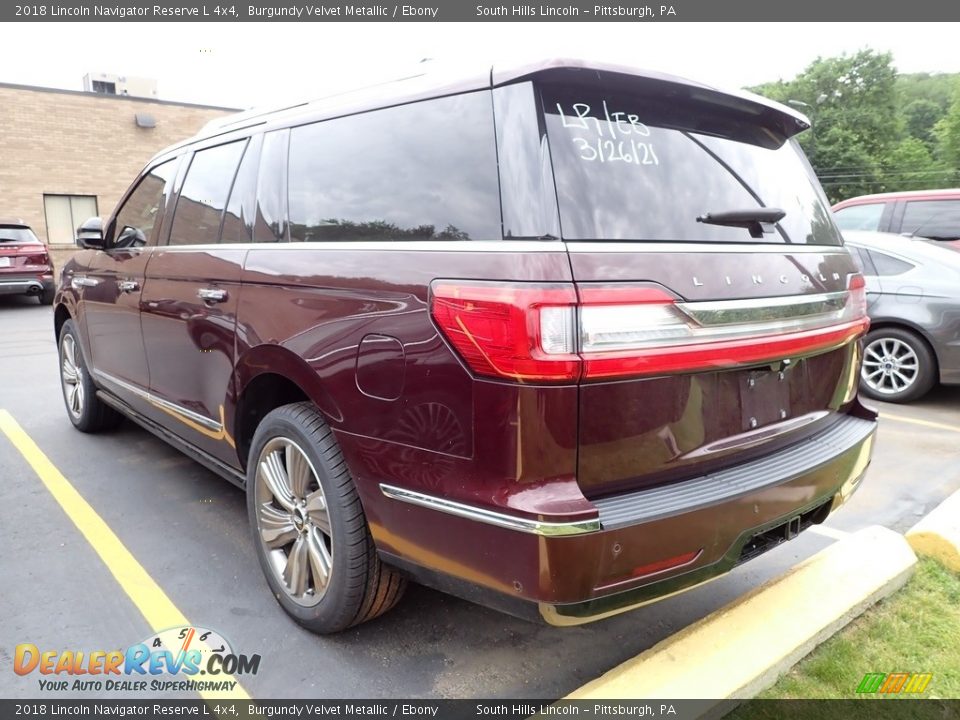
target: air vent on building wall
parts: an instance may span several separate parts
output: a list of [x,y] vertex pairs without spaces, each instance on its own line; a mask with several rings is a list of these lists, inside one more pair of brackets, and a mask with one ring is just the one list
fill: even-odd
[[135,122],[137,127],[151,129],[156,127],[156,121],[153,115],[146,113],[135,113]]

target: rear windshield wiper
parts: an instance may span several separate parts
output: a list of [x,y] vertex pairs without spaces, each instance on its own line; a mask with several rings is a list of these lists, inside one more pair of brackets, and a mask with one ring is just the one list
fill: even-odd
[[748,230],[752,238],[761,239],[764,233],[773,233],[775,229],[775,224],[785,217],[786,212],[778,208],[768,207],[743,210],[736,210],[712,213],[707,213],[696,218],[697,222],[725,226],[742,227]]

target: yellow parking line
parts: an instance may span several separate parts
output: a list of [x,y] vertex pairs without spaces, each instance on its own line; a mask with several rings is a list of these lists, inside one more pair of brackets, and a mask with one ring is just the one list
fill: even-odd
[[906,417],[897,415],[893,415],[886,413],[881,413],[880,418],[886,420],[890,420],[932,428],[960,433],[960,426]]
[[[178,626],[192,626],[190,622],[124,545],[107,524],[51,462],[8,411],[0,409],[0,429],[25,459],[70,519],[100,557],[124,591],[140,611],[155,632]],[[206,699],[246,699],[250,697],[238,681],[232,691],[201,691],[200,695]],[[231,676],[225,673],[216,676],[217,681],[237,681]]]

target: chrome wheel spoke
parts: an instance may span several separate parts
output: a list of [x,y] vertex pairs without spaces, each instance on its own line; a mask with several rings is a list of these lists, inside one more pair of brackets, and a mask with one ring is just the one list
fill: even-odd
[[319,592],[327,586],[332,565],[332,559],[323,535],[318,528],[312,528],[305,536],[311,570],[313,575],[315,591]]
[[300,598],[307,592],[309,572],[310,572],[307,546],[304,536],[300,535],[296,540],[287,558],[287,562],[283,572],[283,580],[292,595]]
[[78,381],[76,369],[65,357],[62,366],[62,376],[65,382],[74,386]]
[[274,451],[262,459],[257,472],[262,478],[267,488],[278,504],[290,513],[294,511],[294,500],[288,485],[288,478],[280,460],[279,451]]
[[912,383],[913,379],[905,375],[898,370],[894,370],[893,376],[900,381],[898,389],[904,389]]
[[318,489],[309,495],[306,500],[305,511],[312,524],[328,536],[331,535],[330,521],[326,503],[322,490]]
[[295,540],[300,535],[293,524],[292,515],[282,510],[278,510],[270,504],[259,505],[259,523],[261,537],[269,549],[277,549],[287,545]]
[[285,463],[290,489],[294,498],[301,500],[306,498],[309,491],[309,487],[314,478],[307,460],[297,447],[292,444],[288,444],[285,449]]

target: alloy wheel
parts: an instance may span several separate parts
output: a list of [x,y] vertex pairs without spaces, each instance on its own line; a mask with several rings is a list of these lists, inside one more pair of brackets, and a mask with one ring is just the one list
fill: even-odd
[[85,402],[83,379],[83,370],[78,360],[78,351],[74,337],[70,334],[65,334],[62,341],[61,352],[61,376],[62,388],[68,410],[74,418],[79,418],[83,411]]
[[918,356],[911,346],[899,339],[891,337],[880,337],[869,343],[865,349],[861,375],[864,383],[877,393],[884,395],[900,394],[909,389],[917,380],[920,370],[920,366]]
[[286,594],[299,605],[314,606],[320,601],[329,585],[333,566],[332,534],[327,503],[315,469],[303,449],[288,437],[274,437],[265,444],[257,461],[255,488],[257,534],[270,565]]

